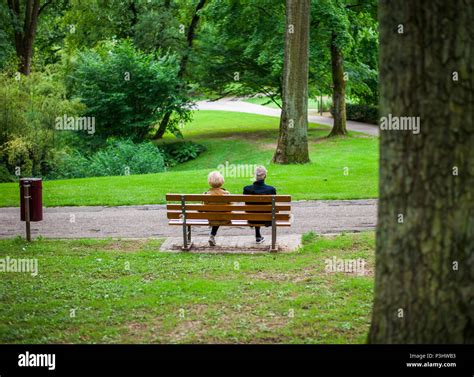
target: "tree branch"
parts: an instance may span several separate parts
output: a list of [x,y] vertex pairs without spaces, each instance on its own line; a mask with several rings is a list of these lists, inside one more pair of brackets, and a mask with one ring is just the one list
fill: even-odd
[[39,8],[38,15],[40,15],[43,10],[49,5],[52,4],[53,1],[51,0],[49,1],[48,1],[45,3]]
[[356,7],[363,6],[363,4],[354,4],[352,5],[346,5],[345,8],[348,9]]
[[207,0],[199,0],[199,3],[197,5],[191,21],[188,29],[187,38],[187,49],[184,54],[181,61],[180,68],[178,73],[178,77],[180,78],[184,77],[189,56],[190,51],[192,47],[195,35],[195,30],[199,21],[200,15],[199,17],[199,12],[205,5]]

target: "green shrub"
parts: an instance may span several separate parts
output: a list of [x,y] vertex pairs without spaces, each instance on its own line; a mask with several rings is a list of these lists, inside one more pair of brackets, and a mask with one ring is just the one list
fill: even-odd
[[48,71],[46,72],[33,72],[28,76],[20,76],[18,82],[15,76],[10,76],[4,73],[0,73],[0,103],[2,104],[0,114],[0,161],[10,172],[19,167],[22,176],[34,175],[38,176],[48,173],[43,168],[51,162],[53,147],[61,149],[61,136],[55,129],[55,121],[57,117],[62,117],[65,113],[69,116],[76,116],[84,110],[84,106],[77,101],[68,99],[61,81],[57,74]]
[[379,118],[378,111],[378,107],[370,105],[360,104],[354,104],[346,103],[346,115],[348,120],[358,121],[368,123],[377,124]]
[[98,151],[89,157],[83,156],[80,152],[74,151],[66,154],[60,158],[60,162],[54,167],[52,173],[47,177],[52,179],[71,178],[77,178],[97,176],[111,176],[135,174],[144,174],[161,172],[165,170],[165,162],[163,154],[156,146],[149,142],[135,144],[131,141],[126,139],[122,140],[110,140],[106,147]]
[[110,137],[129,138],[135,141],[141,141],[151,133],[167,112],[174,112],[167,129],[173,132],[177,132],[177,125],[190,120],[191,116],[191,104],[184,92],[182,83],[177,75],[179,67],[175,57],[170,55],[158,58],[151,54],[146,54],[136,49],[130,41],[123,41],[116,44],[112,43],[102,45],[93,50],[80,54],[77,65],[73,71],[69,84],[73,93],[87,106],[86,116],[95,118],[96,127],[94,135],[81,134],[88,139],[97,139],[104,141]]
[[205,147],[201,145],[191,142],[177,142],[173,143],[163,144],[159,147],[163,152],[167,166],[174,166],[181,163],[197,158],[199,154],[205,151]]
[[91,165],[90,168],[91,175],[96,176],[126,175],[133,174],[144,174],[161,172],[165,170],[165,166],[164,157],[162,153],[153,143],[147,142],[136,144],[129,140],[116,140],[109,143],[105,149],[99,151],[92,156],[90,160]]
[[90,163],[88,159],[78,151],[72,151],[67,153],[65,152],[61,152],[57,159],[53,162],[48,175],[47,178],[52,179],[61,179],[78,178],[82,178],[90,176]]

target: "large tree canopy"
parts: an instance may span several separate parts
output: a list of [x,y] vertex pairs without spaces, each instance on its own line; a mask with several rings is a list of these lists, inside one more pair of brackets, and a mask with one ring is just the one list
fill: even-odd
[[[292,64],[292,59],[285,60],[285,49],[287,4],[284,0],[0,0],[0,68],[5,77],[27,83],[25,75],[40,73],[32,82],[54,78],[58,87],[64,88],[63,99],[74,103],[80,99],[83,106],[67,115],[95,117],[97,129],[95,135],[80,134],[65,143],[71,146],[99,148],[105,146],[108,138],[130,137],[135,141],[152,138],[166,138],[168,132],[181,137],[182,126],[190,119],[192,99],[213,98],[228,95],[265,96],[271,105],[283,108],[282,124],[278,150],[274,161],[287,163],[307,161],[305,113],[307,98],[325,97],[325,108],[330,106],[330,97],[334,98],[333,111],[337,130],[343,128],[345,103],[374,104],[377,100],[377,28],[375,0],[309,0],[308,5],[309,26],[308,61]],[[290,94],[291,83],[306,81]],[[302,42],[298,40],[292,45],[296,46]]]
[[113,46],[108,46],[81,54],[72,76],[72,84],[73,92],[87,107],[86,115],[96,117],[96,135],[105,139],[109,136],[130,137],[138,141],[144,139],[162,117],[170,111],[174,111],[177,115],[173,120],[172,126],[175,132],[179,132],[176,125],[180,121],[188,121],[190,116],[190,104],[185,96],[180,90],[176,57],[171,55],[156,59],[150,54],[146,54],[136,50],[130,42],[123,42]]

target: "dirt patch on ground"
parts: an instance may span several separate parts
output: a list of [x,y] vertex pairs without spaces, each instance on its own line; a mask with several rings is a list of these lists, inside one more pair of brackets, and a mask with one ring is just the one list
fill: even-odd
[[150,242],[150,240],[144,239],[138,239],[136,240],[115,240],[101,247],[101,249],[106,250],[118,251],[125,252],[134,252],[143,250],[146,245]]
[[327,275],[325,276],[336,274],[343,274],[347,276],[358,277],[373,277],[374,275],[374,271],[373,267],[366,264],[363,270],[347,271],[326,271],[323,267],[323,270],[318,273],[322,274]]
[[255,273],[250,274],[246,275],[251,279],[271,281],[280,282],[290,282],[297,283],[311,280],[315,276],[319,273],[317,269],[313,266],[308,266],[308,267],[295,271],[282,272],[268,271],[259,271]]
[[159,318],[155,318],[152,320],[144,319],[143,322],[139,322],[136,320],[132,322],[126,323],[121,332],[121,336],[120,343],[149,343],[153,342],[156,334],[161,334],[162,330],[162,322]]
[[[289,317],[269,311],[264,314],[260,314],[257,305],[253,304],[234,307],[225,305],[221,306],[217,305],[197,304],[185,307],[174,325],[164,325],[161,320],[145,320],[141,322],[133,321],[125,325],[121,342],[146,343],[216,343],[222,344],[231,343],[272,343],[285,341],[277,330],[288,325]],[[253,337],[257,332],[259,337]]]
[[203,321],[199,320],[184,320],[178,324],[170,333],[166,334],[165,338],[170,340],[168,342],[175,343],[180,343],[185,342],[186,339],[190,338],[199,338],[207,332],[207,329]]
[[148,326],[146,323],[134,322],[133,322],[129,324],[128,323],[127,327],[131,333],[136,333],[144,330],[149,327]]
[[251,304],[234,307],[224,306],[220,308],[221,314],[216,326],[214,326],[220,330],[221,334],[228,334],[230,333],[237,334],[232,337],[222,336],[211,336],[201,342],[228,343],[276,343],[284,341],[283,337],[278,332],[278,330],[285,327],[289,321],[288,317],[280,314],[274,313],[269,309],[260,313],[256,304]]
[[[308,266],[299,270],[285,272],[265,271],[260,271],[253,273],[247,275],[249,279],[261,280],[279,282],[288,282],[297,283],[310,281],[314,278],[323,275],[329,275],[334,273],[325,270],[325,265],[314,265],[312,266]],[[353,277],[361,276],[374,277],[374,271],[373,266],[369,265],[366,263],[363,271],[345,272],[338,272],[346,275],[347,276],[355,276]]]
[[175,327],[168,333],[164,334],[164,338],[171,343],[181,343],[188,339],[190,340],[194,338],[201,338],[207,331],[209,327],[205,324],[206,312],[209,307],[205,304],[196,304],[191,307],[184,308],[180,315],[181,318]]

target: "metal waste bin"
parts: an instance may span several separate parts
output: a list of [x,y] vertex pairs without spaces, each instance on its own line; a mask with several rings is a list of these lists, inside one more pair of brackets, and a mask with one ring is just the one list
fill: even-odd
[[29,201],[29,205],[30,221],[43,221],[42,192],[42,178],[21,178],[19,182],[20,185],[21,221],[27,221],[26,217],[25,202],[26,201],[25,196],[26,192],[25,185],[29,185],[28,189]]

